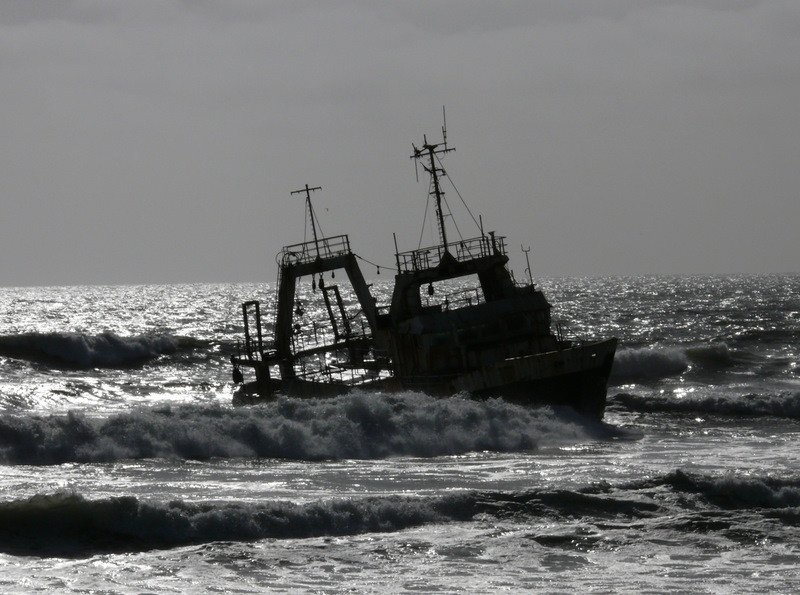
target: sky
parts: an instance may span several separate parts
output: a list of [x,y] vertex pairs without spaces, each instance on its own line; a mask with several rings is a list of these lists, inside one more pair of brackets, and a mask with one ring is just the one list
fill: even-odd
[[441,141],[442,109],[446,105],[449,152],[442,163],[458,192],[446,188],[452,219],[465,238],[480,234],[467,216],[461,219],[459,194],[486,229],[508,237],[512,269],[523,272],[527,247],[534,277],[800,272],[800,4],[795,0],[327,0],[323,1],[211,0],[3,0],[0,17],[0,286],[274,281],[280,247],[305,239],[303,198],[290,193],[307,185],[323,187],[312,196],[325,235],[349,234],[353,251],[386,270],[394,266],[394,238],[402,251],[437,243],[435,233],[423,228],[429,184],[415,175],[412,144]]

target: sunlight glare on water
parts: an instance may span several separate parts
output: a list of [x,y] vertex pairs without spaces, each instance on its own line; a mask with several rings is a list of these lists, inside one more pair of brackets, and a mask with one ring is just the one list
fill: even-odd
[[[257,297],[271,304],[266,285],[201,285],[0,289],[0,490],[0,592],[128,593],[285,592],[609,592],[790,593],[799,579],[800,555],[796,533],[800,503],[800,383],[796,365],[800,332],[800,277],[787,275],[755,277],[660,277],[538,280],[568,332],[578,337],[617,336],[620,340],[603,424],[584,419],[567,410],[526,409],[497,400],[435,399],[418,393],[349,395],[328,400],[281,399],[257,408],[233,408],[229,360],[243,331],[239,302]],[[378,282],[373,289],[386,300],[389,283]]]

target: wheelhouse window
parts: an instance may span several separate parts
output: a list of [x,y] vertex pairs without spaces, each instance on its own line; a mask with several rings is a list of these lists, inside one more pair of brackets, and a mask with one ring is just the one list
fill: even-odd
[[477,274],[464,277],[431,283],[420,287],[420,296],[422,305],[426,307],[440,307],[443,312],[484,303],[485,299]]

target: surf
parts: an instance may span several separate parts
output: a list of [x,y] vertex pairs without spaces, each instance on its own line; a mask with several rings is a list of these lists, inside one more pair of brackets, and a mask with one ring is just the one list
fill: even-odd
[[586,418],[567,408],[529,408],[494,399],[479,401],[459,396],[439,400],[416,392],[393,394],[356,393],[323,400],[283,398],[251,408],[194,405],[146,407],[102,417],[84,415],[79,411],[43,416],[7,415],[0,419],[0,463],[17,465],[54,465],[73,462],[86,463],[151,458],[202,460],[213,458],[266,458],[311,461],[347,459],[382,459],[395,456],[434,457],[485,451],[512,452],[535,450],[542,445],[559,445],[595,440],[611,440],[621,433],[612,426]]

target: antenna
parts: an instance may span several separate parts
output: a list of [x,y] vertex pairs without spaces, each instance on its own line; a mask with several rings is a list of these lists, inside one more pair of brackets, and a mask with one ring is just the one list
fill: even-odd
[[444,104],[442,109],[443,113],[443,125],[442,129],[443,137],[443,142],[445,146],[446,149],[447,145],[447,141],[446,122],[446,115],[445,108]]
[[530,267],[529,257],[529,253],[531,250],[530,245],[526,250],[521,244],[521,249],[525,254],[527,268],[525,269],[528,275],[530,284],[533,285],[532,275]]

